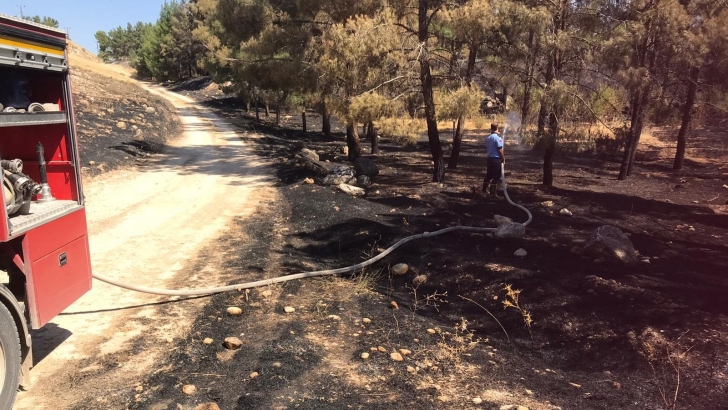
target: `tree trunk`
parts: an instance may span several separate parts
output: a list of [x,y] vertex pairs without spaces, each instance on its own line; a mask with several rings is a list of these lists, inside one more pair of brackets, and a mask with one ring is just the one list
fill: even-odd
[[329,137],[331,133],[331,123],[330,121],[331,115],[328,111],[328,109],[325,103],[324,102],[322,113],[322,131],[325,136]]
[[246,112],[250,112],[251,107],[251,103],[248,101],[246,101]]
[[678,134],[676,155],[674,160],[673,169],[678,170],[682,169],[686,147],[688,134],[692,117],[692,112],[695,102],[698,86],[698,81],[700,72],[700,68],[694,66],[690,71],[690,75],[688,81],[688,87],[686,101],[684,105],[683,112],[682,122],[680,130]]
[[461,151],[462,135],[462,130],[463,118],[461,115],[457,120],[453,138],[453,145],[451,155],[448,164],[448,169],[456,169],[458,164],[460,149]]
[[259,122],[260,118],[260,114],[259,103],[257,99],[257,97],[255,103],[256,118]]
[[[426,121],[427,125],[428,141],[433,161],[433,182],[444,182],[445,172],[443,152],[439,138],[439,132],[437,126],[433,90],[433,83],[430,65],[427,54],[424,50],[420,59],[421,73],[420,77],[422,86],[422,91],[424,99]],[[425,3],[424,0],[420,0],[420,4]]]
[[521,124],[519,134],[521,133],[520,130],[526,130],[528,123],[528,118],[530,115],[530,109],[531,87],[531,81],[529,81],[524,84],[524,94],[523,96],[524,100],[521,109]]
[[632,173],[632,169],[636,152],[639,142],[643,127],[645,111],[646,98],[649,93],[649,86],[647,90],[638,90],[633,93],[633,97],[631,101],[631,110],[630,127],[625,144],[624,153],[618,177],[618,180],[623,180]]
[[433,81],[427,44],[429,37],[429,29],[430,17],[428,14],[428,0],[419,0],[418,5],[418,40],[423,47],[420,53],[419,63],[420,65],[420,79],[424,103],[428,135],[428,140],[433,161],[433,182],[444,182],[445,172],[443,153],[441,144],[439,138],[439,132],[437,126],[433,90]]
[[529,33],[528,44],[528,48],[531,54],[528,59],[528,63],[526,69],[526,79],[524,82],[524,88],[523,101],[521,109],[521,130],[525,130],[527,127],[530,114],[530,104],[533,80],[532,79],[536,61],[537,54],[534,48],[534,31],[530,29]]
[[370,141],[371,145],[371,154],[374,155],[380,154],[379,153],[378,139],[377,136],[376,131],[374,125],[372,121],[370,121],[367,125],[367,135]]
[[[456,169],[458,164],[459,156],[461,148],[463,133],[463,124],[464,118],[459,115],[453,136],[453,146],[448,165],[448,169]],[[469,48],[468,61],[466,72],[466,83],[470,85],[475,68],[478,46],[476,43],[471,43]]]
[[302,129],[304,133],[307,132],[307,119],[306,112],[305,109],[302,113]]
[[546,120],[548,115],[545,103],[541,102],[539,110],[537,126],[537,138],[539,139],[544,137],[545,133]]
[[346,131],[348,151],[348,157],[349,161],[353,162],[361,156],[361,147],[358,132],[358,127],[356,123],[351,119],[347,124]]
[[276,125],[279,126],[280,126],[280,105],[278,104],[277,103],[275,107],[275,111],[276,117],[275,115],[276,121]]
[[553,158],[555,151],[559,125],[558,117],[553,112],[549,114],[549,132],[547,137],[547,146],[544,154],[543,171],[543,185],[547,187],[553,187]]
[[265,106],[265,117],[268,118],[270,114],[269,105],[266,101]]
[[[648,80],[645,85],[640,89],[635,90],[632,97],[631,106],[632,111],[630,129],[625,146],[625,151],[618,178],[619,180],[623,180],[632,174],[636,153],[643,128],[649,96],[651,92],[652,82]],[[642,69],[646,69],[650,75],[654,74],[658,52],[657,46],[653,44],[661,42],[656,39],[653,34],[644,36],[639,47],[639,51],[634,64],[635,68]],[[647,32],[652,32],[651,27],[654,22],[649,20]]]
[[506,86],[503,86],[503,91],[501,101],[503,106],[503,110],[505,114],[507,112],[507,108],[508,90]]

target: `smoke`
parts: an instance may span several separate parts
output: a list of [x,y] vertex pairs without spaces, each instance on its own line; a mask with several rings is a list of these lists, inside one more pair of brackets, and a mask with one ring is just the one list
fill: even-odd
[[511,139],[517,143],[518,145],[522,145],[522,141],[520,133],[521,131],[521,119],[518,113],[514,111],[512,111],[507,114],[507,118],[506,123],[504,127],[503,138],[504,140]]

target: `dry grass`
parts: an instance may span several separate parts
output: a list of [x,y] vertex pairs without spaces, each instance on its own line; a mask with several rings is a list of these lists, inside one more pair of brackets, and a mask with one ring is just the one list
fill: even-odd
[[511,308],[517,310],[521,316],[531,336],[531,340],[533,337],[531,331],[531,327],[533,320],[530,312],[526,310],[521,306],[519,301],[521,292],[523,292],[519,289],[513,289],[512,285],[506,284],[503,289],[506,293],[502,303],[505,309]]
[[111,79],[127,83],[137,83],[131,77],[130,69],[126,69],[119,65],[109,64],[105,63],[95,55],[82,47],[72,42],[69,42],[69,63],[70,67],[92,72],[96,74],[111,78]]
[[468,321],[462,317],[460,322],[454,326],[453,331],[444,331],[436,329],[441,339],[437,343],[438,348],[435,353],[436,360],[443,362],[449,362],[455,364],[460,364],[464,356],[478,345],[481,341],[479,338],[475,337],[474,332],[468,328]]
[[648,326],[640,336],[631,335],[631,342],[650,365],[657,387],[658,393],[664,407],[669,410],[673,410],[677,408],[681,390],[684,388],[683,366],[688,358],[688,353],[692,350],[693,346],[686,347],[681,341],[687,332],[683,333],[675,341],[670,341],[660,332]]
[[[425,118],[386,118],[375,122],[377,129],[380,134],[389,138],[398,144],[405,145],[414,145],[422,135],[426,135],[427,131],[427,125]],[[463,131],[468,132],[488,132],[490,129],[490,124],[494,122],[498,123],[502,129],[506,121],[506,116],[502,114],[492,116],[477,116],[465,121],[463,127]],[[452,133],[455,126],[455,121],[438,121],[438,128],[441,133]]]

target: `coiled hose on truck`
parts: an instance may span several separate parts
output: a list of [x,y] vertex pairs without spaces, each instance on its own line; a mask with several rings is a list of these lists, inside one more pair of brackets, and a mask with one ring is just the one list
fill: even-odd
[[[429,238],[437,236],[454,231],[487,232],[494,232],[496,228],[471,227],[467,226],[454,226],[432,232],[426,232],[401,239],[381,253],[372,258],[355,265],[340,268],[299,273],[280,277],[238,284],[217,287],[183,290],[172,290],[152,288],[129,284],[100,275],[94,273],[93,278],[115,286],[134,291],[151,294],[170,296],[200,296],[265,286],[295,280],[315,277],[328,276],[354,272],[380,261],[402,245],[415,240]],[[509,204],[523,210],[528,216],[527,221],[522,223],[524,227],[530,224],[533,218],[531,212],[523,206],[512,201],[508,194],[503,163],[501,169],[501,177],[504,195]]]

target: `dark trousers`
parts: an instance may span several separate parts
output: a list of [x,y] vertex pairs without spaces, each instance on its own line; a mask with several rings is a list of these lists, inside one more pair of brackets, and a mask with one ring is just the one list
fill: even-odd
[[497,157],[488,157],[487,160],[487,168],[485,178],[483,182],[483,191],[486,191],[490,183],[496,184],[500,182],[501,176],[501,158]]

